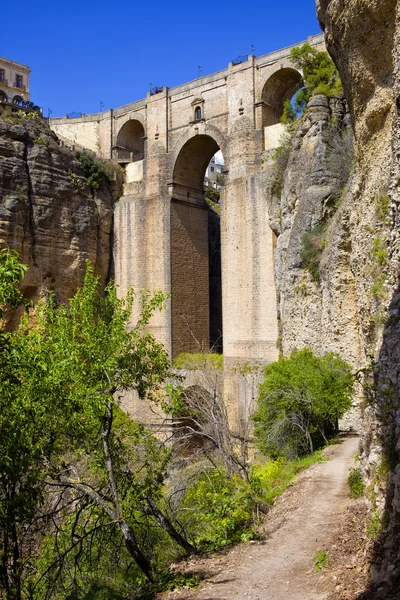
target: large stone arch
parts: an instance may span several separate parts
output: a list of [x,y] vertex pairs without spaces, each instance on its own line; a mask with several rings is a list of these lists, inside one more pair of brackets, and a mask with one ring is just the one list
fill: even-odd
[[[197,189],[196,197],[202,196],[202,182],[204,178],[204,174],[211,158],[220,149],[224,157],[225,169],[229,171],[229,149],[226,138],[220,130],[214,126],[201,123],[195,132],[192,128],[184,133],[178,140],[169,155],[167,179],[169,183],[171,196],[180,195],[182,199],[187,199],[187,191],[190,199],[191,195],[189,191]],[[182,167],[185,168],[185,165],[193,165],[194,169],[192,174],[185,172],[181,178]],[[195,156],[200,152],[200,163],[195,163]]]
[[[217,238],[220,249],[219,224],[219,215],[210,211],[204,199],[204,178],[207,167],[213,155],[222,148],[226,149],[226,143],[220,132],[214,131],[211,137],[211,128],[202,127],[199,133],[186,132],[178,141],[170,157],[168,169],[169,174],[171,245],[172,334],[172,350],[174,357],[181,352],[208,352],[212,344],[218,340],[218,349],[222,349],[222,324],[220,250],[219,255],[214,243]],[[215,263],[215,256],[219,256],[219,282]]]
[[266,78],[262,85],[260,101],[262,106],[262,126],[265,127],[278,124],[283,111],[283,106],[285,101],[292,98],[296,91],[302,87],[302,74],[296,69],[286,60],[287,65],[282,64],[281,68],[275,71]]
[[118,161],[134,162],[138,160],[143,160],[145,156],[145,128],[144,126],[143,119],[134,117],[136,118],[129,118],[120,126],[116,133],[114,149],[116,150],[116,157]]

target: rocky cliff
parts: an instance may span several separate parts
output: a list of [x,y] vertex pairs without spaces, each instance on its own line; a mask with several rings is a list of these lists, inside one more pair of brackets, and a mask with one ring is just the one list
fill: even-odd
[[317,0],[317,14],[325,33],[328,50],[335,61],[341,76],[354,130],[354,166],[351,162],[349,139],[345,135],[347,119],[344,108],[340,104],[317,97],[311,101],[308,113],[292,136],[285,169],[279,185],[271,188],[271,225],[278,236],[276,253],[282,349],[285,355],[297,346],[311,346],[319,353],[328,350],[339,352],[359,371],[358,397],[362,399],[362,467],[371,504],[371,514],[382,530],[377,539],[374,578],[368,598],[397,598],[400,579],[400,371],[400,298],[399,279],[400,245],[399,229],[400,85],[400,9],[394,0]]
[[33,114],[27,115],[22,113],[16,116],[4,115],[0,118],[0,247],[9,246],[19,252],[22,258],[30,267],[23,284],[25,294],[35,300],[49,290],[55,290],[59,299],[63,302],[70,297],[81,282],[86,269],[85,264],[86,258],[92,262],[96,271],[104,282],[109,272],[110,266],[113,205],[112,190],[104,188],[96,193],[89,187],[81,165],[70,150],[60,146],[56,136],[48,128],[45,122]]

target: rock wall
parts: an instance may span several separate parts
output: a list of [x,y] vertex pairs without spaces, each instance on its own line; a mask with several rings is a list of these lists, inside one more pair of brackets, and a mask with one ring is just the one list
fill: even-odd
[[[327,47],[340,72],[354,130],[355,163],[347,178],[343,151],[334,152],[346,122],[342,107],[319,98],[312,100],[309,112],[297,130],[278,196],[271,193],[272,226],[278,236],[276,253],[282,350],[286,354],[296,347],[310,346],[320,353],[327,350],[339,351],[359,372],[359,396],[362,400],[362,465],[373,518],[382,520],[381,533],[376,539],[372,586],[362,598],[398,598],[400,578],[400,291],[399,282],[400,248],[400,196],[399,192],[400,124],[400,8],[395,0],[317,0],[317,14],[325,35]],[[321,252],[316,276],[312,276],[301,259],[305,232],[315,232],[314,243],[320,245]],[[337,126],[334,133],[332,117]]]
[[104,189],[99,193],[94,194],[87,184],[82,168],[70,150],[60,147],[56,137],[40,118],[16,117],[3,115],[0,119],[0,247],[8,246],[18,251],[22,258],[30,267],[23,283],[24,293],[35,301],[48,290],[54,290],[61,301],[66,301],[81,283],[86,269],[85,260],[89,259],[104,282],[109,274],[111,263],[111,238],[113,215],[113,205],[112,190]]

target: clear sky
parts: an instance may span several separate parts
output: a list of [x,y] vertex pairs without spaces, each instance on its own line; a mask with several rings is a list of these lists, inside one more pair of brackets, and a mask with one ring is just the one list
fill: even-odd
[[174,87],[198,77],[198,66],[203,67],[202,76],[227,68],[229,62],[238,56],[251,53],[251,44],[255,47],[254,55],[259,56],[304,40],[309,36],[321,32],[315,14],[315,0],[241,0],[208,2],[172,0],[161,2],[157,0],[87,0],[63,2],[52,0],[30,1],[22,0],[16,3],[6,2],[2,10],[2,29],[0,41],[0,56],[28,65],[31,69],[31,100],[43,108],[46,117],[50,108],[54,117],[73,112],[93,113],[103,109],[114,108],[145,97],[151,85]]

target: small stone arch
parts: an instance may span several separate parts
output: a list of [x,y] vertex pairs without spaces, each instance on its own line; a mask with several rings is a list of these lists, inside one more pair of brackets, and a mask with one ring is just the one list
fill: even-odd
[[0,102],[8,102],[8,98],[6,94],[3,90],[0,90]]
[[[210,259],[210,253],[213,246],[210,236],[210,210],[204,198],[204,180],[207,167],[211,159],[221,148],[216,139],[207,128],[201,127],[202,133],[195,134],[188,132],[179,140],[171,154],[169,166],[169,192],[171,200],[170,217],[171,245],[171,283],[172,355],[176,356],[183,352],[209,351],[210,343],[222,337],[222,311],[220,298],[221,274]],[[217,231],[220,226],[218,214],[218,224],[212,222]]]
[[291,99],[296,92],[302,87],[302,74],[291,66],[287,66],[275,71],[265,82],[263,86],[261,95],[262,115],[262,127],[266,127],[278,124],[283,111],[284,102]]
[[145,159],[145,129],[140,119],[129,119],[121,126],[117,134],[116,141],[114,148],[116,151],[116,159],[120,162],[133,162]]

